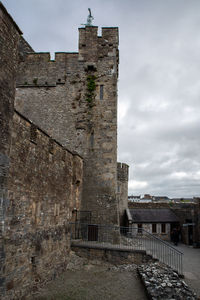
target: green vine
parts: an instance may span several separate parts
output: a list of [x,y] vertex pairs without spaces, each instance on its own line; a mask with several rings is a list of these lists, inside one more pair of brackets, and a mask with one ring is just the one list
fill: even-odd
[[33,81],[34,85],[37,85],[38,81],[38,78],[34,78]]
[[94,102],[95,96],[96,85],[95,80],[97,78],[93,75],[88,75],[87,78],[87,85],[86,100],[88,103],[88,105],[90,108],[94,106]]

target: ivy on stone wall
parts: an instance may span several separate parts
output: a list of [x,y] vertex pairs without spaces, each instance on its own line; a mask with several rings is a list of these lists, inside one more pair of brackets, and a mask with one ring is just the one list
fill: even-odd
[[37,85],[38,83],[38,78],[34,78],[33,81],[34,85]]
[[95,94],[96,86],[95,79],[97,78],[93,75],[88,75],[87,78],[87,85],[86,100],[87,102],[89,107],[92,108],[94,105]]

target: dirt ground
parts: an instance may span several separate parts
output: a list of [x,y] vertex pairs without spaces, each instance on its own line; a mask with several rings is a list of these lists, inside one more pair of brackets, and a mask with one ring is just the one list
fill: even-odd
[[30,299],[39,300],[98,300],[104,299],[105,300],[109,299],[122,300],[124,299],[129,300],[146,300],[147,298],[143,287],[137,274],[136,267],[137,266],[131,265],[114,266],[110,264],[96,261],[97,262],[84,262],[81,266],[76,264],[76,268],[72,263],[71,270],[68,270],[59,277],[42,288],[34,295],[33,294]]

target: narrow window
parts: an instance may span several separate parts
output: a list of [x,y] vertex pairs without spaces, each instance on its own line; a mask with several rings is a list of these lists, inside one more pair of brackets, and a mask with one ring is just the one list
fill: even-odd
[[55,218],[57,216],[59,216],[60,212],[60,204],[54,204],[54,214]]
[[162,224],[161,225],[161,233],[164,233],[162,234],[166,233],[166,224],[164,223]]
[[90,136],[90,147],[93,148],[94,146],[94,132],[92,132]]
[[100,85],[100,100],[103,100],[104,92],[104,86],[102,85]]
[[154,223],[152,225],[152,233],[157,233],[157,225],[158,224]]
[[36,265],[36,261],[35,256],[32,256],[31,259],[31,263],[34,268]]
[[142,232],[142,224],[138,224],[138,233],[141,234]]
[[36,144],[37,142],[37,127],[33,124],[31,124],[30,131],[30,141]]
[[120,193],[120,185],[118,183],[117,188],[117,192]]
[[88,65],[87,70],[90,71],[94,71],[92,72],[96,71],[96,67],[93,65]]

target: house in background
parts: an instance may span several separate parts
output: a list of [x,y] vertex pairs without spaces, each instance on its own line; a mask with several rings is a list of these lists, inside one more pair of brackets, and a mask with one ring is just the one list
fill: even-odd
[[133,196],[135,195],[128,196],[128,201],[142,203],[147,203],[152,202],[152,196],[148,194],[144,194],[146,195]]
[[134,195],[130,195],[132,196],[128,196],[128,201],[135,202],[140,202],[141,196],[139,195],[134,196],[136,195]]
[[130,228],[133,233],[133,234],[140,233],[143,229],[150,233],[155,235],[164,240],[170,240],[170,235],[173,228],[179,226],[179,221],[178,217],[174,214],[172,210],[167,208],[155,209],[147,209],[143,208],[145,209],[127,209],[126,212],[126,224],[124,224]]

